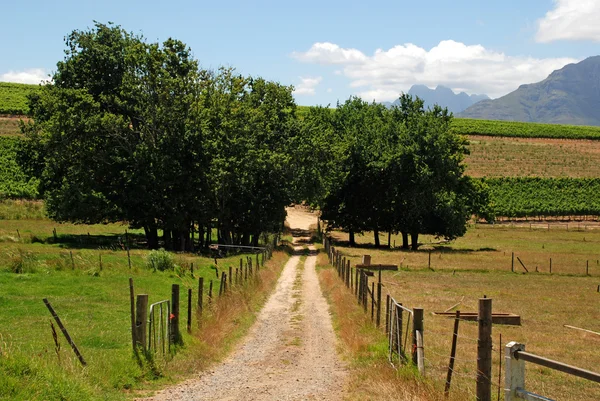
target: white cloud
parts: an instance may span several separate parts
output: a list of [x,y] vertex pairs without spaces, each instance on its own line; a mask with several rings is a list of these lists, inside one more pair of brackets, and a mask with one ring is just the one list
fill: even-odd
[[322,81],[322,77],[300,77],[301,83],[295,86],[293,93],[296,95],[315,95],[315,89],[317,85]]
[[23,83],[32,84],[39,84],[41,81],[49,79],[48,74],[44,69],[35,68],[33,69],[29,69],[22,71],[10,71],[6,73],[0,75],[0,81],[7,82]]
[[555,0],[555,4],[553,9],[547,12],[544,18],[538,20],[538,30],[535,37],[536,41],[541,42],[550,42],[558,40],[590,40],[600,42],[600,24],[597,23],[600,19],[600,3],[596,0]]
[[[444,40],[428,51],[411,43],[395,46],[389,50],[377,49],[371,57],[355,49],[342,49],[336,45],[328,43],[315,43],[306,53],[294,52],[292,56],[301,61],[305,62],[343,66],[342,75],[350,79],[350,87],[355,88],[356,94],[367,100],[388,101],[397,98],[401,92],[406,92],[414,84],[422,84],[432,87],[443,85],[459,91],[470,93],[484,93],[492,97],[502,96],[515,89],[522,84],[540,81],[553,71],[578,60],[567,58],[536,59],[531,57],[513,56],[487,49],[480,45],[468,45],[451,40]],[[340,55],[353,55],[344,58]]]
[[365,60],[366,56],[358,50],[354,49],[344,49],[335,44],[327,42],[320,43],[316,43],[306,52],[293,52],[291,56],[301,61],[323,64],[338,64],[359,63]]
[[331,88],[327,88],[326,92],[328,93],[332,93],[333,89]]

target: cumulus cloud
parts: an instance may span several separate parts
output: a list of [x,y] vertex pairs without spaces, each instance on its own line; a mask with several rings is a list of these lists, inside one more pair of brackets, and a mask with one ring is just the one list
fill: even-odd
[[555,0],[554,8],[547,12],[544,18],[538,20],[538,29],[535,37],[536,41],[545,43],[560,40],[590,40],[600,42],[600,24],[597,23],[600,19],[600,3],[596,0]]
[[501,96],[517,88],[520,84],[540,81],[553,71],[577,60],[569,58],[556,58],[538,59],[530,57],[508,56],[503,53],[487,49],[480,45],[468,45],[451,40],[445,40],[429,50],[420,47],[410,43],[395,46],[387,50],[377,49],[371,57],[355,49],[344,49],[332,43],[316,43],[306,52],[294,52],[291,56],[303,62],[342,66],[342,75],[350,79],[350,86],[355,89],[355,93],[366,100],[389,101],[398,97],[401,92],[406,92],[414,84],[422,84],[432,87],[443,85],[451,88],[456,91],[464,91],[468,93],[484,93],[492,97]]
[[6,73],[0,74],[0,81],[6,82],[10,82],[32,84],[38,84],[44,80],[48,80],[48,73],[43,69],[37,68],[32,69],[28,69],[23,71],[10,71]]
[[296,85],[293,93],[297,95],[315,95],[315,89],[317,85],[322,81],[322,77],[300,77],[300,84]]

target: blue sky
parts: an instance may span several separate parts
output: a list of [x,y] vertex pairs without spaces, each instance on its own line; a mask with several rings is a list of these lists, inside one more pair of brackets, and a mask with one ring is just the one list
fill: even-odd
[[438,1],[385,1],[375,2],[306,0],[302,2],[264,1],[245,2],[163,1],[29,1],[7,2],[1,6],[3,17],[0,32],[3,42],[3,56],[0,60],[0,81],[36,82],[52,71],[63,56],[64,36],[73,30],[91,27],[94,20],[105,23],[111,20],[129,31],[143,34],[150,41],[162,41],[172,36],[186,43],[204,68],[216,68],[222,65],[235,67],[241,74],[257,76],[295,86],[297,104],[332,104],[356,94],[368,100],[391,101],[415,83],[434,87],[440,84],[469,93],[485,93],[492,97],[501,96],[515,89],[521,84],[539,81],[555,69],[600,53],[600,0],[512,0],[491,2],[470,0]]

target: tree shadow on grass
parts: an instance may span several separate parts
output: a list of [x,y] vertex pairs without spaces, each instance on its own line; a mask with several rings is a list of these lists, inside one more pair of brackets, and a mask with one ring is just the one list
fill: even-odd
[[136,234],[128,233],[128,240],[124,234],[112,234],[102,235],[80,234],[60,234],[55,237],[52,236],[45,239],[33,239],[32,242],[37,242],[49,244],[56,244],[62,248],[73,249],[108,249],[116,251],[121,250],[127,250],[127,240],[130,249],[147,249],[146,239],[144,234]]
[[376,250],[383,250],[396,253],[427,253],[432,252],[454,254],[466,254],[478,252],[494,252],[499,251],[495,248],[485,247],[473,249],[469,248],[453,248],[447,245],[431,244],[426,244],[428,243],[421,244],[418,250],[404,249],[400,247],[390,248],[386,245],[378,247],[371,243],[361,244],[357,244],[353,246],[350,245],[349,241],[336,241],[331,245],[353,249]]

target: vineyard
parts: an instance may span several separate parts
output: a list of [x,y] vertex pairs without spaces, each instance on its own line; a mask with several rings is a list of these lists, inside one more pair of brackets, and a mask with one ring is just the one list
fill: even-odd
[[5,137],[0,137],[0,200],[8,198],[33,199],[38,196],[37,187],[38,183],[36,179],[27,180],[16,160],[16,153],[19,141],[17,138]]
[[590,126],[580,126],[518,122],[455,118],[452,123],[453,130],[459,134],[466,135],[501,136],[508,137],[536,138],[586,139],[595,140],[600,139],[600,127]]
[[558,216],[573,216],[600,215],[600,178],[592,179],[517,177],[513,178],[505,177],[503,178],[483,179],[490,189],[490,196],[493,208],[497,216],[519,218],[523,217]]
[[600,141],[529,138],[518,138],[475,136],[469,136],[469,148],[470,154],[466,156],[467,174],[473,177],[533,177],[556,178],[562,177],[579,178],[591,178],[600,177]]
[[27,101],[27,96],[28,94],[38,90],[39,86],[36,85],[0,82],[0,114],[17,115],[27,115],[29,111]]

